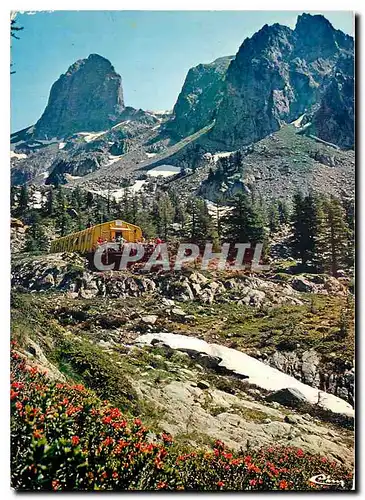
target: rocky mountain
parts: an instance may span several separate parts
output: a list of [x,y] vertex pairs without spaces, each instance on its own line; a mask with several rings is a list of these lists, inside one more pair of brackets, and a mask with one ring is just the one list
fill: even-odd
[[[332,87],[336,87],[334,80],[341,75],[345,79],[353,73],[353,57],[354,43],[353,38],[334,28],[324,16],[304,14],[299,17],[294,30],[278,24],[270,26],[266,25],[252,37],[244,41],[227,72],[224,95],[216,116],[216,123],[210,136],[228,150],[252,143],[279,129],[281,125],[292,121],[310,110],[323,99],[334,102]],[[337,99],[336,114],[342,116],[335,119],[335,123],[343,121],[342,125],[353,134],[352,114],[343,110],[349,106],[349,100]],[[316,128],[321,137],[334,143],[351,144],[351,138],[345,142],[338,127],[333,126],[326,131],[321,127]],[[328,108],[324,101],[323,108]]]
[[209,124],[214,118],[218,107],[223,97],[223,86],[226,73],[230,63],[235,56],[228,56],[219,58],[209,64],[201,64],[190,69],[187,75],[183,86],[173,110],[173,117],[167,124],[166,129],[180,138],[188,136]]
[[[200,64],[189,71],[171,115],[155,113],[124,106],[120,78],[106,59],[95,55],[74,64],[53,86],[48,106],[37,124],[12,135],[12,184],[32,183],[39,184],[67,183],[102,193],[107,182],[117,193],[126,182],[133,186],[137,180],[142,180],[158,167],[181,169],[178,175],[156,179],[159,186],[175,186],[184,196],[192,192],[213,201],[224,192],[228,194],[245,188],[257,190],[265,197],[279,197],[290,198],[297,189],[352,195],[354,158],[353,151],[343,154],[337,148],[352,149],[354,144],[354,39],[335,29],[323,16],[300,15],[294,30],[278,24],[266,25],[251,38],[245,40],[236,55],[220,58],[209,64]],[[215,171],[221,154],[231,153],[237,150],[245,153],[237,171],[226,171],[223,178],[208,178],[210,170]],[[96,100],[82,100],[81,95],[96,96]],[[94,84],[90,90],[89,71]]]
[[112,124],[116,123],[125,106],[124,105],[121,76],[115,72],[114,68],[108,60],[97,54],[91,54],[88,58],[77,61],[69,67],[66,73],[61,75],[51,88],[48,104],[43,114],[34,127],[33,137],[40,139],[50,139],[54,137],[62,138],[80,131],[98,131],[108,129]]

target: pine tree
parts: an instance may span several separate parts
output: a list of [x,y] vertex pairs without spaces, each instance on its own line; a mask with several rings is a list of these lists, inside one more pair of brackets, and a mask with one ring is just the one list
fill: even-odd
[[46,197],[45,210],[45,215],[51,217],[53,216],[54,212],[54,203],[55,205],[54,198],[54,191],[52,186],[51,186],[48,192]]
[[169,196],[167,193],[163,193],[157,200],[157,205],[155,208],[155,215],[158,232],[165,240],[167,240],[175,215],[175,211],[173,205]]
[[57,219],[57,224],[60,234],[61,237],[69,234],[73,232],[73,228],[72,219],[69,214],[65,211],[60,214],[59,215]]
[[17,212],[18,210],[19,215],[23,215],[28,211],[29,207],[29,194],[27,186],[25,184],[21,186],[21,187],[19,195],[18,207]]
[[284,200],[279,200],[278,203],[279,220],[280,224],[288,224],[290,221],[290,211],[287,202]]
[[280,217],[278,208],[278,204],[276,202],[272,202],[269,207],[268,210],[268,223],[271,235],[275,233],[278,229],[280,224]]
[[217,235],[214,230],[213,220],[210,216],[206,202],[204,200],[193,197],[187,201],[187,211],[190,220],[187,225],[188,229],[188,236],[191,241],[198,244],[201,243],[205,243],[208,241],[216,243]]
[[47,250],[48,246],[48,239],[46,236],[41,218],[38,212],[32,212],[32,223],[28,229],[26,233],[25,242],[25,251],[31,252],[38,251],[43,251]]
[[175,208],[175,222],[180,225],[180,229],[183,234],[185,233],[185,230],[188,219],[188,215],[186,207],[182,202],[178,201]]
[[77,211],[83,207],[83,195],[81,190],[79,186],[75,186],[77,187],[71,192],[70,201],[70,203],[71,207],[76,209]]
[[354,268],[355,252],[355,211],[354,200],[350,198],[342,198],[342,204],[344,208],[345,212],[345,217],[346,223],[348,227],[348,248],[346,260],[346,267],[352,270]]
[[156,229],[156,227],[154,223],[152,215],[146,210],[142,209],[138,211],[136,220],[136,224],[141,227],[144,236],[148,239],[153,238],[157,236]]
[[291,244],[294,256],[300,257],[302,264],[306,265],[309,261],[313,261],[315,250],[318,221],[318,208],[316,200],[312,194],[310,194],[304,197],[299,192],[294,196],[293,203],[294,204],[292,217],[293,225],[293,235]]
[[332,196],[328,199],[324,199],[321,203],[318,213],[318,228],[316,238],[316,262],[321,271],[330,273],[331,275],[336,276],[339,269],[343,269],[346,265],[348,254],[348,241],[349,229],[346,220],[345,210],[338,199]]
[[246,195],[240,193],[233,198],[233,207],[229,214],[224,219],[226,226],[226,238],[237,243],[252,243],[250,244],[262,243],[265,241],[266,237],[262,210],[258,206],[251,203]]

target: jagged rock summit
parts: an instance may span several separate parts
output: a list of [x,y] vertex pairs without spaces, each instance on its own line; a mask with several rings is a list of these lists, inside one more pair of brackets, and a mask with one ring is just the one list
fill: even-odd
[[98,131],[107,129],[118,120],[118,116],[125,108],[124,104],[121,77],[107,59],[97,54],[91,54],[88,58],[79,60],[70,66],[66,73],[61,75],[57,81],[52,86],[47,106],[43,114],[34,127],[33,137],[39,139],[50,139],[54,137],[62,138],[80,131]]
[[[281,125],[297,119],[301,114],[311,111],[314,105],[319,105],[331,82],[341,74],[345,78],[350,78],[349,85],[353,85],[354,43],[353,38],[334,28],[326,18],[320,15],[303,14],[299,16],[294,30],[278,24],[270,26],[266,25],[251,37],[244,41],[227,71],[224,96],[217,112],[216,123],[211,133],[213,139],[227,148],[232,149],[255,142],[279,129]],[[326,129],[325,140],[333,142],[345,147],[353,146],[354,130],[353,123],[353,113],[346,107],[353,105],[351,96],[346,100],[336,99],[339,108],[330,133]],[[345,142],[341,131],[343,127],[348,131]],[[316,130],[325,130],[324,126],[317,124]]]

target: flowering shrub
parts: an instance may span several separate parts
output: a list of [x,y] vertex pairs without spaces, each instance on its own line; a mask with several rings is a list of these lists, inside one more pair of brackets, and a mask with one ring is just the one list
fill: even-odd
[[97,398],[93,392],[80,385],[51,382],[35,368],[28,366],[23,358],[13,349],[12,354],[11,392],[12,413],[11,434],[12,486],[19,490],[228,490],[305,490],[316,488],[308,482],[311,476],[322,473],[329,474],[331,478],[344,481],[345,489],[351,488],[352,476],[345,468],[316,455],[311,455],[295,448],[270,448],[253,451],[248,455],[230,452],[221,441],[217,441],[212,451],[199,451],[183,455],[179,455],[171,449],[172,437],[165,433],[156,436],[143,426],[140,420],[127,421],[120,410]]

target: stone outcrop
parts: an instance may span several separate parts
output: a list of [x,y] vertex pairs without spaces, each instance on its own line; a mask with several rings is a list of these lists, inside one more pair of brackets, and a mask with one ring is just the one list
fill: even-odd
[[118,120],[118,117],[124,109],[124,105],[121,76],[115,72],[114,68],[108,60],[96,54],[92,54],[86,59],[80,60],[71,65],[65,74],[61,75],[51,88],[48,104],[42,116],[35,125],[33,135],[37,139],[49,139],[55,137],[62,138],[79,131],[98,131],[107,129]]
[[[327,90],[329,94],[325,101],[335,102],[340,100],[332,97],[336,87],[334,80],[339,72],[345,76],[353,73],[353,55],[354,45],[353,38],[334,28],[324,16],[304,14],[298,17],[295,30],[278,24],[270,26],[266,25],[251,38],[244,41],[227,72],[225,94],[217,113],[216,123],[211,133],[212,138],[229,149],[252,143],[279,129],[282,123],[291,122],[320,102]],[[329,136],[326,140],[343,144],[350,142],[341,137],[332,125],[328,133],[319,134]],[[346,123],[345,128],[349,128],[353,115],[349,112],[347,117],[334,118],[334,122]],[[352,101],[349,97],[346,107]],[[336,105],[334,111],[340,113]]]

